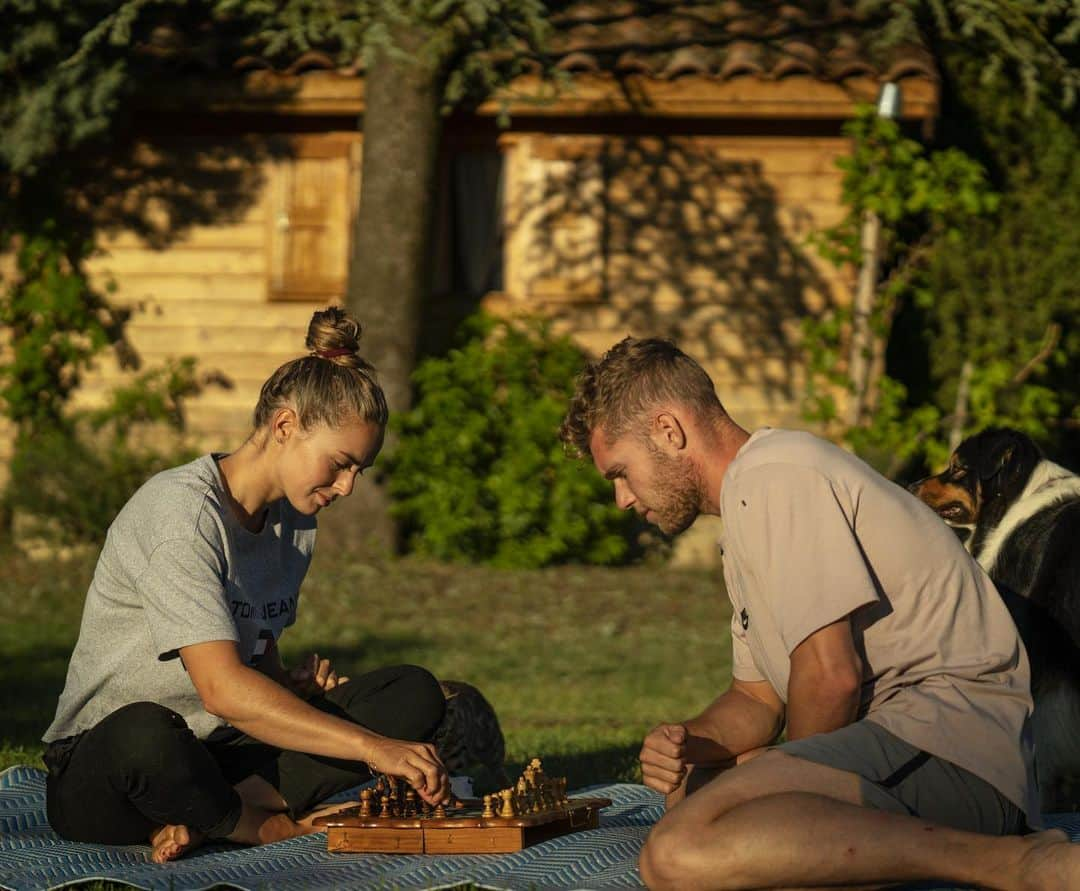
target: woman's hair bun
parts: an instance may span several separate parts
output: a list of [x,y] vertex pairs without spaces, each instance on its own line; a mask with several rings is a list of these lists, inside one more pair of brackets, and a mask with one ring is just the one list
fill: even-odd
[[305,344],[313,355],[328,358],[346,357],[357,354],[362,329],[360,323],[340,307],[331,307],[314,313],[308,328]]

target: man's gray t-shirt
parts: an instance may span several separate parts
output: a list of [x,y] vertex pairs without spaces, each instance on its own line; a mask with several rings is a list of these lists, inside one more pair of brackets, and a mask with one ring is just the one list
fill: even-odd
[[209,641],[234,640],[244,664],[253,664],[295,619],[300,586],[309,565],[316,534],[316,520],[298,513],[284,497],[270,505],[261,532],[248,532],[232,514],[215,456],[206,455],[190,463],[155,475],[136,492],[111,525],[86,597],[79,636],[53,723],[42,738],[48,743],[88,730],[114,711],[132,702],[151,701],[178,712],[201,740],[225,724],[221,719],[206,712],[179,656],[180,648]]

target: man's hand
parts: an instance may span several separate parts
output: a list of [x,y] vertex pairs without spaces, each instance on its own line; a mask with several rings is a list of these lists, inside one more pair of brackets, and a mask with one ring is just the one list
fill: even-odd
[[293,668],[289,673],[290,689],[301,698],[308,699],[329,691],[349,680],[346,676],[339,677],[328,659],[320,659],[317,653],[311,653],[304,661],[302,665]]
[[411,785],[424,800],[433,805],[443,803],[449,798],[449,777],[432,744],[415,743],[381,737],[373,746],[372,751],[365,760],[373,772],[402,778]]
[[687,730],[684,724],[661,724],[652,730],[646,737],[639,755],[644,783],[645,785],[666,795],[675,791],[683,782],[687,772],[686,752]]

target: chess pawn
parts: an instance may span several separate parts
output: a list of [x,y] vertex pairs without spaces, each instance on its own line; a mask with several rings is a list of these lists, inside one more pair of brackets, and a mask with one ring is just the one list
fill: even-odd
[[369,787],[361,791],[360,796],[360,817],[371,817],[372,805],[373,792]]
[[502,801],[499,816],[506,818],[512,818],[516,816],[513,800],[514,792],[511,788],[503,789],[499,794]]
[[487,794],[483,796],[483,810],[481,816],[484,818],[490,818],[494,817],[494,812],[492,804],[492,794]]
[[413,789],[409,789],[405,792],[404,805],[404,817],[413,817],[416,813],[416,794]]
[[435,806],[434,811],[434,816],[440,819],[446,817],[446,813],[445,806],[440,802]]
[[392,816],[390,800],[389,795],[384,792],[380,797],[380,816],[387,818]]

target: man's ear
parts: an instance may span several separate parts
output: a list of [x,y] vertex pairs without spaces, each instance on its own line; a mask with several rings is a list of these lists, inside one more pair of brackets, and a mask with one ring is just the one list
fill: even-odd
[[650,437],[654,444],[661,450],[671,454],[681,451],[686,447],[687,441],[686,431],[676,415],[668,411],[664,411],[659,413],[654,417]]
[[283,444],[300,429],[297,413],[291,408],[286,406],[278,409],[270,420],[270,433],[272,440],[278,444]]

